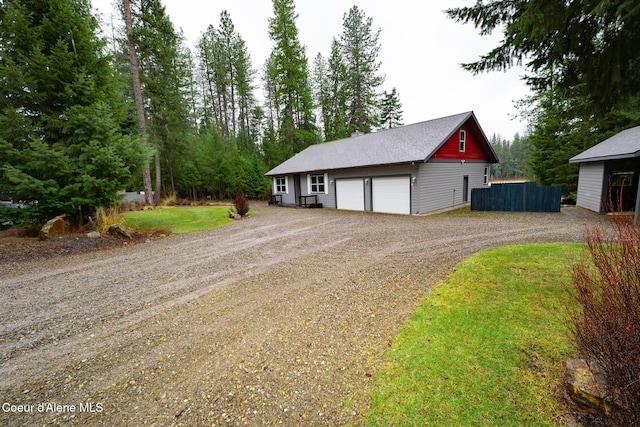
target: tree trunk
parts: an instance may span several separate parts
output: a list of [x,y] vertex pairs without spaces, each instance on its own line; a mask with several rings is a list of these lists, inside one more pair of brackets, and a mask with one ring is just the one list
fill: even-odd
[[[128,43],[129,57],[133,83],[133,88],[138,117],[140,124],[142,137],[146,140],[146,122],[138,64],[135,44],[133,38],[133,29],[130,0],[123,0],[124,12]],[[150,205],[154,206],[153,193],[150,171],[150,166],[147,162],[143,169],[143,181],[145,197],[145,202]]]
[[154,197],[155,204],[160,204],[161,188],[162,184],[161,175],[161,161],[159,148],[156,144],[155,149],[155,185],[156,191]]

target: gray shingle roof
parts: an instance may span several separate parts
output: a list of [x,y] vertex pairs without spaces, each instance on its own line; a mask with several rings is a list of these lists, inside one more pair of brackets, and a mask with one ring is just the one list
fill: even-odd
[[573,163],[597,161],[640,157],[640,126],[623,131],[611,137],[581,153],[571,158],[569,162]]
[[269,176],[366,166],[392,164],[426,160],[461,126],[471,117],[475,117],[471,111],[459,114],[400,127],[310,146],[265,174]]

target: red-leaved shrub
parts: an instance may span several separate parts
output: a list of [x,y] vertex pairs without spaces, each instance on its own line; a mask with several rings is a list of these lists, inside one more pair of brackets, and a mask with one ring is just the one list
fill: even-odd
[[634,225],[630,217],[618,214],[611,216],[610,228],[603,225],[590,227],[585,234],[586,249],[581,261],[573,265],[573,288],[571,294],[580,310],[570,313],[572,328],[579,353],[589,363],[597,363],[607,382],[608,400],[619,410],[605,416],[607,423],[617,426],[640,426],[640,227]]
[[244,216],[249,212],[250,207],[248,201],[245,197],[239,196],[234,199],[234,203],[237,215]]

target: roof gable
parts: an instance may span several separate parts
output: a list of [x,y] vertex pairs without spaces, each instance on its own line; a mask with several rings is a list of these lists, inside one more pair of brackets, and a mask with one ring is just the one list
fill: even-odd
[[390,129],[310,146],[265,174],[269,176],[306,172],[390,164],[404,163],[428,160],[465,122],[478,136],[480,146],[484,143],[490,152],[489,161],[497,161],[496,157],[478,124],[472,111],[464,113]]
[[[474,128],[471,123],[467,121],[447,139],[445,143],[431,156],[431,159],[440,159],[476,161],[480,161],[494,158],[495,154],[489,145],[485,141],[484,135],[478,133],[478,127]],[[460,151],[461,131],[464,131],[464,136],[465,140],[464,147],[464,151]]]
[[620,132],[583,152],[569,159],[569,162],[574,163],[608,160],[631,158],[640,157],[640,125]]

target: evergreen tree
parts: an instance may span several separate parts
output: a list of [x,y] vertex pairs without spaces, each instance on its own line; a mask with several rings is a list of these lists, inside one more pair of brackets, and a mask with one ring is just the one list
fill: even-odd
[[350,129],[348,116],[349,84],[347,70],[340,43],[333,38],[330,54],[328,61],[328,72],[327,79],[329,100],[328,123],[325,127],[326,128],[325,137],[326,141],[330,141],[348,137],[356,129]]
[[269,102],[274,105],[278,115],[278,138],[284,149],[284,153],[289,156],[300,151],[318,140],[313,109],[310,82],[309,84],[307,58],[303,47],[298,40],[298,29],[295,22],[297,18],[295,11],[293,0],[273,0],[274,17],[269,19],[269,35],[273,43],[273,48],[269,60],[268,77],[274,91]]
[[501,44],[474,63],[464,64],[465,68],[475,73],[493,70],[504,70],[516,63],[526,62],[528,73],[525,79],[535,94],[524,103],[534,121],[529,139],[532,148],[531,167],[541,185],[560,184],[567,193],[575,190],[577,183],[577,165],[568,163],[569,158],[622,129],[640,124],[640,69],[637,65],[640,61],[640,23],[636,2],[627,0],[573,2],[511,1],[494,0],[446,11],[450,17],[464,23],[472,22],[485,35],[500,27],[504,35]]
[[[143,140],[147,143],[147,132],[145,106],[142,94],[142,87],[136,45],[134,37],[132,11],[130,0],[123,0],[123,12],[126,30],[127,48],[134,102],[135,102],[139,128]],[[143,168],[142,176],[145,198],[145,202],[150,205],[154,205],[153,194],[153,189],[151,179],[150,164],[146,163]],[[156,147],[155,154],[158,159],[158,152]]]
[[569,101],[562,99],[556,92],[548,91],[537,102],[536,116],[530,137],[530,141],[534,149],[531,156],[531,166],[539,185],[562,185],[564,195],[576,191],[578,172],[578,164],[569,164],[569,159],[595,144],[599,138],[597,134],[592,134],[589,128],[593,122],[589,120],[578,119],[571,121],[566,120],[565,112],[571,108]]
[[378,55],[380,48],[378,41],[381,30],[373,31],[372,26],[372,18],[368,18],[357,6],[353,6],[344,16],[343,23],[343,32],[340,39],[343,60],[346,68],[346,72],[348,96],[348,115],[349,131],[369,132],[379,124],[378,99],[377,89],[384,82],[384,78],[378,74],[380,66]]
[[175,176],[176,164],[185,153],[189,151],[186,144],[188,135],[192,130],[189,116],[188,93],[189,70],[186,69],[187,59],[181,55],[182,36],[177,33],[167,15],[164,7],[159,0],[139,0],[139,10],[133,23],[133,36],[140,64],[140,76],[147,117],[147,133],[156,150],[155,162],[156,188],[155,192],[156,204],[159,200],[162,188],[162,163],[168,167],[168,174],[164,174],[170,187],[175,191]]
[[630,99],[640,95],[640,70],[637,65],[640,60],[640,30],[639,9],[636,1],[626,0],[592,0],[581,2],[555,2],[511,0],[491,0],[466,7],[450,9],[446,12],[452,18],[465,23],[470,22],[481,29],[481,34],[487,34],[496,29],[502,29],[504,36],[500,45],[474,63],[466,64],[465,68],[475,73],[491,70],[504,70],[515,64],[525,61],[530,73],[527,77],[528,82],[538,94],[552,88],[556,94],[564,98],[579,98],[580,102],[571,106],[584,117],[591,114],[601,115],[615,109],[624,108]]
[[510,146],[513,161],[512,168],[513,177],[517,178],[526,177],[534,177],[530,166],[531,150],[531,145],[527,136],[521,136],[516,132]]
[[313,97],[324,136],[326,137],[328,130],[328,126],[330,123],[330,98],[328,72],[328,64],[322,54],[318,53],[315,58],[312,69],[312,81]]
[[206,131],[200,137],[205,139],[212,138],[213,144],[206,140],[204,145],[221,152],[208,153],[214,162],[199,162],[200,175],[213,182],[214,186],[206,186],[205,191],[217,197],[234,197],[238,195],[262,197],[266,178],[256,174],[256,170],[267,172],[260,154],[260,142],[264,118],[264,112],[256,105],[253,82],[255,73],[252,67],[249,53],[243,38],[236,31],[228,11],[222,11],[220,18],[220,24],[218,28],[211,25],[198,42],[198,54],[206,95],[205,105],[211,105],[211,113],[203,119],[208,123]]
[[383,129],[388,129],[404,125],[402,124],[402,113],[403,115],[402,106],[396,88],[394,87],[391,92],[384,92],[382,98],[380,109],[380,114],[379,127]]
[[516,133],[512,142],[498,135],[494,134],[490,140],[491,145],[499,159],[499,163],[491,166],[491,175],[496,178],[503,179],[508,179],[528,177],[532,175],[529,166],[530,154],[531,156],[528,140]]
[[84,0],[5,0],[0,11],[0,91],[0,190],[27,204],[27,212],[36,219],[44,219],[62,213],[79,217],[90,213],[92,206],[113,204],[118,192],[149,156],[138,136],[126,134],[123,129],[127,116],[127,106],[120,101],[118,86],[108,59],[104,54],[105,41],[97,37],[98,23],[91,14],[89,2]]
[[225,147],[238,137],[242,145],[248,148],[257,142],[254,138],[258,135],[252,130],[253,119],[252,114],[256,106],[253,83],[255,72],[252,67],[250,57],[245,42],[235,30],[228,11],[222,11],[221,16],[220,29],[210,26],[200,39],[198,45],[199,55],[203,76],[215,117],[216,122],[227,143]]

